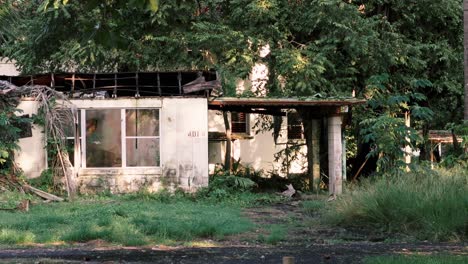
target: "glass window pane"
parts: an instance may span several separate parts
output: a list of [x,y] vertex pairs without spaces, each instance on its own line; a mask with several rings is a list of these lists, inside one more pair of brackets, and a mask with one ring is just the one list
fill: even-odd
[[131,138],[126,140],[127,164],[128,167],[143,166],[160,166],[159,139],[149,138]]
[[121,167],[122,164],[121,159],[121,111],[116,109],[103,109],[99,110],[86,110],[86,163],[87,167]]
[[[74,137],[74,124],[73,115],[70,109],[61,109],[57,111],[58,121],[59,119],[63,128],[64,136],[67,137]],[[78,123],[80,123],[81,110],[80,112],[78,109]]]
[[126,136],[159,136],[159,109],[130,109],[126,111]]

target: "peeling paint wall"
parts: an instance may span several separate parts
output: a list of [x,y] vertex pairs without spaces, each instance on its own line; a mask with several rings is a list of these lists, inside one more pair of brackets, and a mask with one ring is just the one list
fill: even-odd
[[[21,150],[15,153],[15,160],[23,171],[27,178],[34,178],[39,177],[42,171],[46,169],[46,152],[44,148],[44,136],[42,127],[39,127],[33,124],[32,129],[32,137],[22,138],[20,139],[18,144]],[[37,102],[30,100],[22,100],[17,108],[23,111],[20,115],[29,115],[30,117],[37,112]]]

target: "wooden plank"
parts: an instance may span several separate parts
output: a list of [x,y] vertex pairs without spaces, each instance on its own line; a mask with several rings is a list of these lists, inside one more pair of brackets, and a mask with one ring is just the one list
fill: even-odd
[[60,197],[54,195],[43,191],[26,184],[22,187],[33,193],[47,200],[56,201],[64,201],[64,199]]

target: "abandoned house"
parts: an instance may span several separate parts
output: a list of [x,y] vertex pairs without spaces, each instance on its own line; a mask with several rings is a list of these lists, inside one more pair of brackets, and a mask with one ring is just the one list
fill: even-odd
[[[223,164],[228,143],[232,159],[252,168],[280,174],[281,175],[307,172],[307,154],[303,127],[296,111],[300,109],[310,111],[313,127],[312,132],[313,181],[320,180],[321,174],[319,157],[325,153],[328,160],[328,171],[331,193],[341,193],[344,166],[342,132],[342,120],[351,105],[362,103],[362,100],[352,99],[330,100],[215,97],[211,91],[221,88],[215,72],[141,72],[135,73],[92,74],[70,73],[27,76],[0,76],[0,80],[6,80],[18,86],[27,85],[46,85],[67,95],[78,110],[78,123],[74,129],[70,129],[67,138],[72,150],[69,155],[77,177],[80,192],[95,192],[107,189],[114,193],[130,192],[145,188],[150,191],[156,191],[162,188],[178,188],[193,190],[207,185],[209,172],[213,172],[216,166]],[[17,153],[16,160],[27,177],[38,177],[47,166],[47,154],[44,147],[44,135],[39,127],[33,127],[31,135],[20,140],[21,151]],[[281,120],[275,133],[268,130],[257,133],[257,120],[266,116]],[[286,162],[287,166],[286,173],[282,168],[285,157],[275,158],[277,154],[293,143],[299,145],[298,156]],[[31,116],[38,110],[33,98],[22,98],[19,108]],[[225,120],[222,112],[228,113]]]

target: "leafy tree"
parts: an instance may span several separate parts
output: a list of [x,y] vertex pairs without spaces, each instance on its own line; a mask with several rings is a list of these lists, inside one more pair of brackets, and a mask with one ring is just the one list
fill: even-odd
[[[412,115],[412,124],[415,129],[443,128],[446,121],[457,122],[462,119],[463,91],[462,0],[433,1],[429,0],[243,0],[152,1],[144,0],[122,1],[118,0],[96,1],[36,1],[2,0],[3,6],[0,12],[0,27],[4,41],[0,49],[0,54],[16,60],[24,73],[73,70],[80,71],[130,71],[216,68],[221,74],[227,94],[234,94],[234,79],[246,77],[255,63],[262,62],[268,66],[269,72],[267,85],[269,96],[319,96],[323,97],[350,96],[352,92],[369,100],[367,105],[355,111],[354,124],[356,139],[365,139],[381,157],[391,157],[390,165],[403,154],[399,150],[409,132],[400,118],[409,111]],[[369,145],[361,145],[359,156],[364,157],[369,153]],[[271,52],[262,58],[259,51],[268,46]],[[398,140],[387,139],[389,128]],[[358,130],[365,125],[375,129]]]

